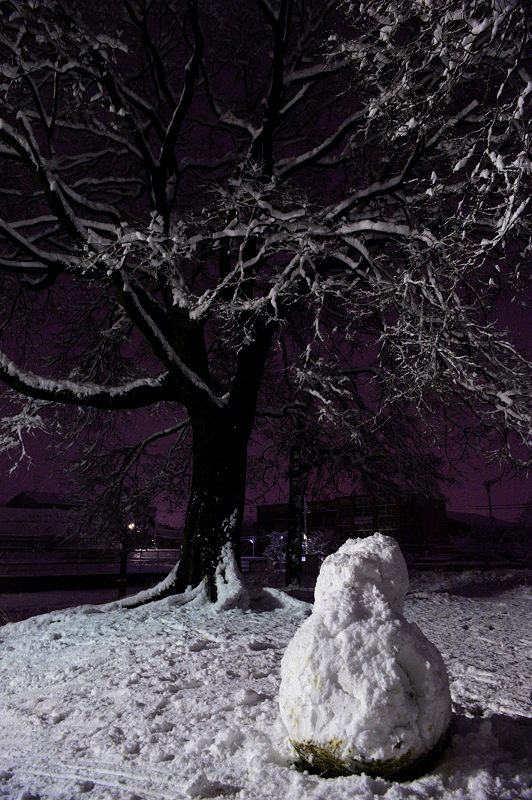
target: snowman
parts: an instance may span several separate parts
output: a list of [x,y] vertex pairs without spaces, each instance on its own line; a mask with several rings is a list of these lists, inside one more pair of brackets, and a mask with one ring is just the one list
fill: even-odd
[[373,776],[392,777],[416,767],[441,743],[450,723],[451,707],[448,677],[440,654],[414,623],[407,622],[402,612],[408,584],[407,568],[397,542],[393,538],[377,533],[364,539],[349,540],[324,561],[316,583],[314,608],[288,645],[281,664],[280,711],[292,745],[303,763],[324,774],[339,775],[364,772]]

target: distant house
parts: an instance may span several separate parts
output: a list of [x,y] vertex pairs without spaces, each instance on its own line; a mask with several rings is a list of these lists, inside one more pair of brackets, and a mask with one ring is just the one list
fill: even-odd
[[176,560],[175,550],[180,544],[177,530],[155,524],[155,508],[147,507],[141,518],[100,518],[74,499],[57,493],[21,492],[0,507],[0,582],[3,591],[38,591],[53,588],[77,589],[85,587],[120,588],[121,593],[128,580],[135,586],[148,586],[170,571]]
[[[107,541],[95,532],[91,533],[83,517],[81,521],[78,512],[81,504],[78,500],[59,493],[24,491],[17,494],[0,507],[0,550],[36,551],[101,550],[113,545],[113,540]],[[148,521],[145,525],[134,527],[127,532],[131,542],[131,549],[152,547],[176,549],[182,545],[182,533],[175,529],[155,522],[156,509],[149,507],[147,517]],[[98,520],[94,520],[96,530]]]
[[0,507],[0,548],[4,550],[38,550],[49,551],[63,545],[74,536],[76,530],[72,512],[78,505],[76,501],[61,494],[37,492],[19,492],[4,505]]
[[64,510],[68,510],[76,507],[80,504],[74,500],[58,494],[49,492],[23,492],[18,493],[5,504],[8,508],[29,508],[50,509],[52,508]]
[[[310,501],[307,508],[306,523],[309,532],[324,531],[332,531],[332,550],[349,538],[365,537],[377,531],[395,537],[405,549],[421,549],[432,545],[445,544],[447,540],[447,523],[444,500],[434,499],[416,502],[377,498],[369,495],[352,495],[324,500]],[[288,504],[257,505],[257,519],[255,525],[255,534],[258,538],[275,531],[282,532],[288,529]]]

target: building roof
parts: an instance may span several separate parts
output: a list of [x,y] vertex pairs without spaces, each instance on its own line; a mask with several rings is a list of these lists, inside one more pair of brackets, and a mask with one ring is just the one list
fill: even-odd
[[18,493],[7,502],[5,506],[19,508],[51,508],[55,507],[66,508],[73,508],[80,504],[77,501],[68,496],[50,492],[29,492],[23,491]]

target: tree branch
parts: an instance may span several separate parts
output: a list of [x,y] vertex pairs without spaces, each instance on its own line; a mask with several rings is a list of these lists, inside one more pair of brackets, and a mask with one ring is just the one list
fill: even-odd
[[172,383],[169,374],[163,374],[156,378],[149,378],[134,380],[120,386],[108,386],[89,383],[80,383],[66,379],[55,380],[41,377],[35,373],[20,368],[11,361],[4,353],[0,352],[0,377],[7,385],[26,396],[56,403],[88,407],[107,410],[135,409],[156,403],[175,399],[172,389]]

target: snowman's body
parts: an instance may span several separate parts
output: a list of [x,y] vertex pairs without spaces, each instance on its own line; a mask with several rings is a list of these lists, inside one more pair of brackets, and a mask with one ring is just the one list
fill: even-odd
[[402,613],[408,582],[407,569],[398,545],[392,538],[377,534],[365,539],[349,541],[324,561],[316,586],[313,613],[296,632],[284,655],[281,668],[280,711],[294,748],[305,761],[321,771],[339,774],[364,771],[376,775],[394,775],[410,767],[431,752],[441,740],[450,723],[451,705],[447,674],[440,654],[415,625],[406,621]]

